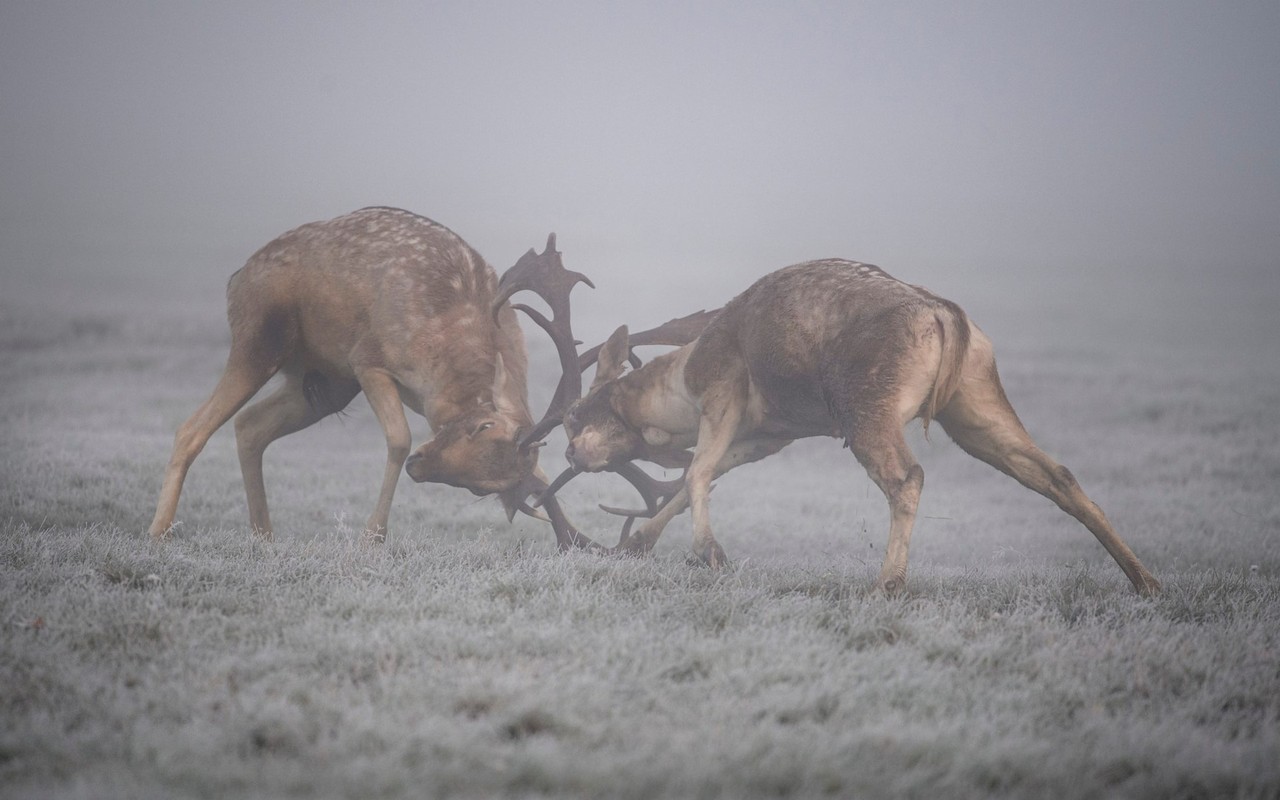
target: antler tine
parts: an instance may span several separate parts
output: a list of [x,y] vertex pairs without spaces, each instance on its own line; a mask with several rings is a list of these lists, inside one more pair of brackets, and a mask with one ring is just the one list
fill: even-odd
[[531,290],[543,298],[551,309],[554,319],[569,318],[569,292],[579,281],[594,289],[594,283],[583,274],[564,268],[559,253],[555,248],[555,233],[549,235],[546,249],[540,255],[532,248],[504,273],[499,282],[498,294],[493,303],[493,314],[497,313],[502,304],[518,291]]
[[522,501],[513,508],[535,518],[544,519],[543,515],[534,509],[545,505],[545,519],[551,523],[556,536],[558,548],[563,551],[575,547],[597,551],[603,551],[600,546],[575,528],[565,516],[554,496],[554,491],[562,482],[563,474],[550,488],[537,474],[530,474],[519,487],[519,496],[523,498],[532,494],[536,499],[532,506]]
[[[683,484],[684,474],[678,479],[670,481],[658,481],[630,462],[624,462],[616,467],[611,467],[610,471],[620,474],[638,488],[645,499],[649,510],[654,510],[655,503],[662,497],[673,495]],[[689,450],[673,448],[649,449],[639,459],[651,462],[664,468],[679,468],[686,472],[692,462],[693,453]],[[548,485],[544,487],[531,504],[535,509],[541,506],[545,500],[553,496],[566,484],[580,472],[574,467],[570,466],[565,469]],[[648,489],[641,488],[640,483],[658,493],[651,501],[646,493]],[[623,515],[630,513],[603,507],[605,511]]]
[[546,249],[540,255],[532,249],[518,260],[501,278],[492,310],[495,317],[504,304],[517,292],[527,290],[534,292],[546,302],[552,313],[550,320],[538,310],[522,304],[512,306],[526,314],[549,334],[557,349],[562,370],[562,375],[546,413],[535,426],[521,437],[522,446],[543,437],[558,424],[569,405],[581,396],[581,371],[578,367],[577,341],[572,334],[570,296],[571,290],[579,281],[595,289],[591,280],[580,273],[565,269],[555,248],[555,233],[548,237]]
[[579,473],[573,466],[567,468],[563,471],[554,479],[550,485],[544,487],[538,492],[533,501],[532,506],[534,509],[541,507],[544,502],[549,499],[574,477]]
[[[629,335],[630,360],[634,368],[640,366],[640,359],[633,353],[636,346],[654,345],[682,346],[695,340],[719,313],[720,309],[709,310],[701,310],[685,316],[673,319],[657,327]],[[602,343],[583,353],[578,359],[580,372],[585,370],[598,360],[599,352],[603,347]]]
[[679,478],[665,481],[654,478],[632,462],[624,462],[610,469],[625,479],[635,487],[645,501],[646,508],[642,510],[630,510],[608,506],[601,504],[600,508],[609,513],[630,518],[643,517],[650,518],[654,516],[684,487],[686,477],[682,474]]
[[543,418],[521,437],[520,446],[543,438],[561,422],[564,413],[572,403],[582,396],[582,374],[577,368],[576,346],[579,342],[571,336],[567,314],[562,325],[548,318],[536,309],[523,304],[513,304],[513,308],[522,311],[550,335],[557,348],[563,373]]

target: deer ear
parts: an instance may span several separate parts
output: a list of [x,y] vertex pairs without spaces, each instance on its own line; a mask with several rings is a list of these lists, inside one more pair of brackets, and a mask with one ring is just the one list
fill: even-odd
[[592,389],[618,378],[621,374],[630,354],[629,347],[629,333],[626,325],[622,325],[613,333],[602,347],[598,356],[596,375],[590,389]]
[[499,415],[506,417],[514,417],[519,415],[519,407],[510,399],[509,392],[511,391],[510,378],[505,366],[503,358],[500,353],[496,355],[495,364],[494,380],[492,388],[492,396],[494,406]]

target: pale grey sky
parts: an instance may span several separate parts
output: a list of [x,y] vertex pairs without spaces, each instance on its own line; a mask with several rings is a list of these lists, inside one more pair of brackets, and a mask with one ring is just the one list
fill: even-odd
[[301,223],[376,204],[402,206],[453,227],[501,271],[554,229],[569,266],[592,275],[600,289],[579,300],[590,339],[615,320],[642,325],[723,301],[769,270],[808,258],[842,256],[877,263],[902,279],[928,285],[978,313],[1022,302],[1121,328],[1130,303],[1146,302],[1145,319],[1165,316],[1158,304],[1193,299],[1205,288],[1246,323],[1240,338],[1271,332],[1280,260],[1280,2],[1154,2],[612,3],[0,2],[0,291],[8,301],[58,285],[95,298],[142,293],[220,303],[225,278],[265,241]]

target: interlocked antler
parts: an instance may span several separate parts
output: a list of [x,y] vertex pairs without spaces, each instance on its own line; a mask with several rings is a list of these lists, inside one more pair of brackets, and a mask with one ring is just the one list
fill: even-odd
[[[636,518],[651,518],[670,502],[684,485],[685,473],[676,479],[663,481],[654,478],[631,461],[609,468],[634,486],[645,502],[645,509],[632,510],[602,505],[601,509],[609,513],[625,517],[620,540],[625,540]],[[631,335],[629,339],[629,359],[635,369],[642,363],[634,351],[634,347],[648,345],[683,346],[695,340],[718,313],[717,309],[712,311],[699,311],[684,317],[673,319],[657,327]],[[667,468],[682,468],[686,473],[692,459],[691,451],[667,448],[644,453],[640,458]],[[572,466],[561,473],[533,503],[535,508],[554,498],[555,493],[578,473]],[[581,372],[597,361],[604,344],[600,344],[583,353],[577,361]]]
[[[639,492],[646,505],[645,509],[631,510],[600,504],[601,509],[612,514],[628,517],[653,517],[683,485],[684,476],[674,480],[662,481],[653,478],[630,461],[608,469],[630,482]],[[665,467],[687,469],[692,459],[692,451],[668,449],[660,452],[647,453],[639,458]],[[534,501],[531,507],[536,508],[550,498],[571,479],[578,474],[573,467],[565,469]]]
[[563,551],[574,547],[599,551],[604,550],[599,545],[576,529],[565,515],[554,497],[546,497],[545,514],[528,505],[527,498],[531,495],[537,498],[540,505],[548,485],[537,474],[529,474],[514,492],[514,501],[507,512],[510,520],[517,511],[551,524],[555,533],[558,549]]
[[[526,305],[514,304],[550,335],[557,348],[562,374],[546,414],[519,440],[520,447],[534,446],[559,424],[568,408],[582,396],[582,372],[597,360],[602,346],[598,346],[579,357],[571,326],[570,292],[579,281],[595,288],[587,277],[563,268],[553,232],[549,237],[544,252],[539,254],[531,250],[502,276],[493,309],[494,316],[517,291],[530,290],[542,297],[552,312],[551,318]],[[577,473],[569,467],[547,487],[533,475],[520,487],[521,499],[512,507],[535,518],[540,516],[535,509],[545,506],[561,549],[571,546],[596,546],[568,524],[555,499],[555,493]],[[684,477],[670,481],[658,481],[633,464],[629,462],[611,469],[634,485],[645,501],[646,509],[635,511],[602,506],[604,510],[627,518],[622,531],[624,538],[637,517],[653,517],[683,486]],[[699,311],[630,337],[630,346],[657,345],[682,346],[694,341],[718,311]],[[645,458],[666,466],[688,467],[692,456],[686,451],[665,451],[661,453],[646,454]],[[632,350],[629,355],[631,363],[638,368],[642,363]],[[523,500],[529,493],[536,496],[531,506]]]
[[684,487],[688,464],[678,478],[664,481],[652,477],[633,462],[626,462],[611,470],[624,478],[636,488],[645,502],[646,509],[630,510],[600,504],[600,508],[608,513],[624,517],[624,521],[619,540],[620,545],[626,540],[634,523],[637,518],[651,518],[657,515],[675,496]]

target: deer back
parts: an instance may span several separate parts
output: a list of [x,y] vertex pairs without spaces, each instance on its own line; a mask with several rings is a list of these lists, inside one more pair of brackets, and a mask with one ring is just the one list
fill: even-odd
[[[962,356],[969,329],[962,309],[926,290],[898,281],[877,267],[852,261],[830,259],[799,264],[766,275],[731,301],[694,344],[685,369],[685,382],[693,393],[701,394],[737,361],[745,365],[752,387],[770,416],[791,426],[798,435],[841,433],[858,406],[891,402],[896,389],[912,376],[906,374],[918,366],[921,339],[942,324]],[[941,387],[949,397],[955,385]]]
[[526,409],[527,358],[523,338],[509,306],[495,317],[488,312],[497,288],[497,275],[481,256],[448,228],[422,216],[391,208],[367,208],[332,220],[305,225],[284,234],[258,251],[228,283],[228,313],[234,336],[266,338],[273,355],[334,377],[353,378],[357,365],[375,365],[389,370],[407,390],[405,402],[426,416],[434,429],[460,414],[479,398],[489,399],[499,353],[508,374],[508,399]]

